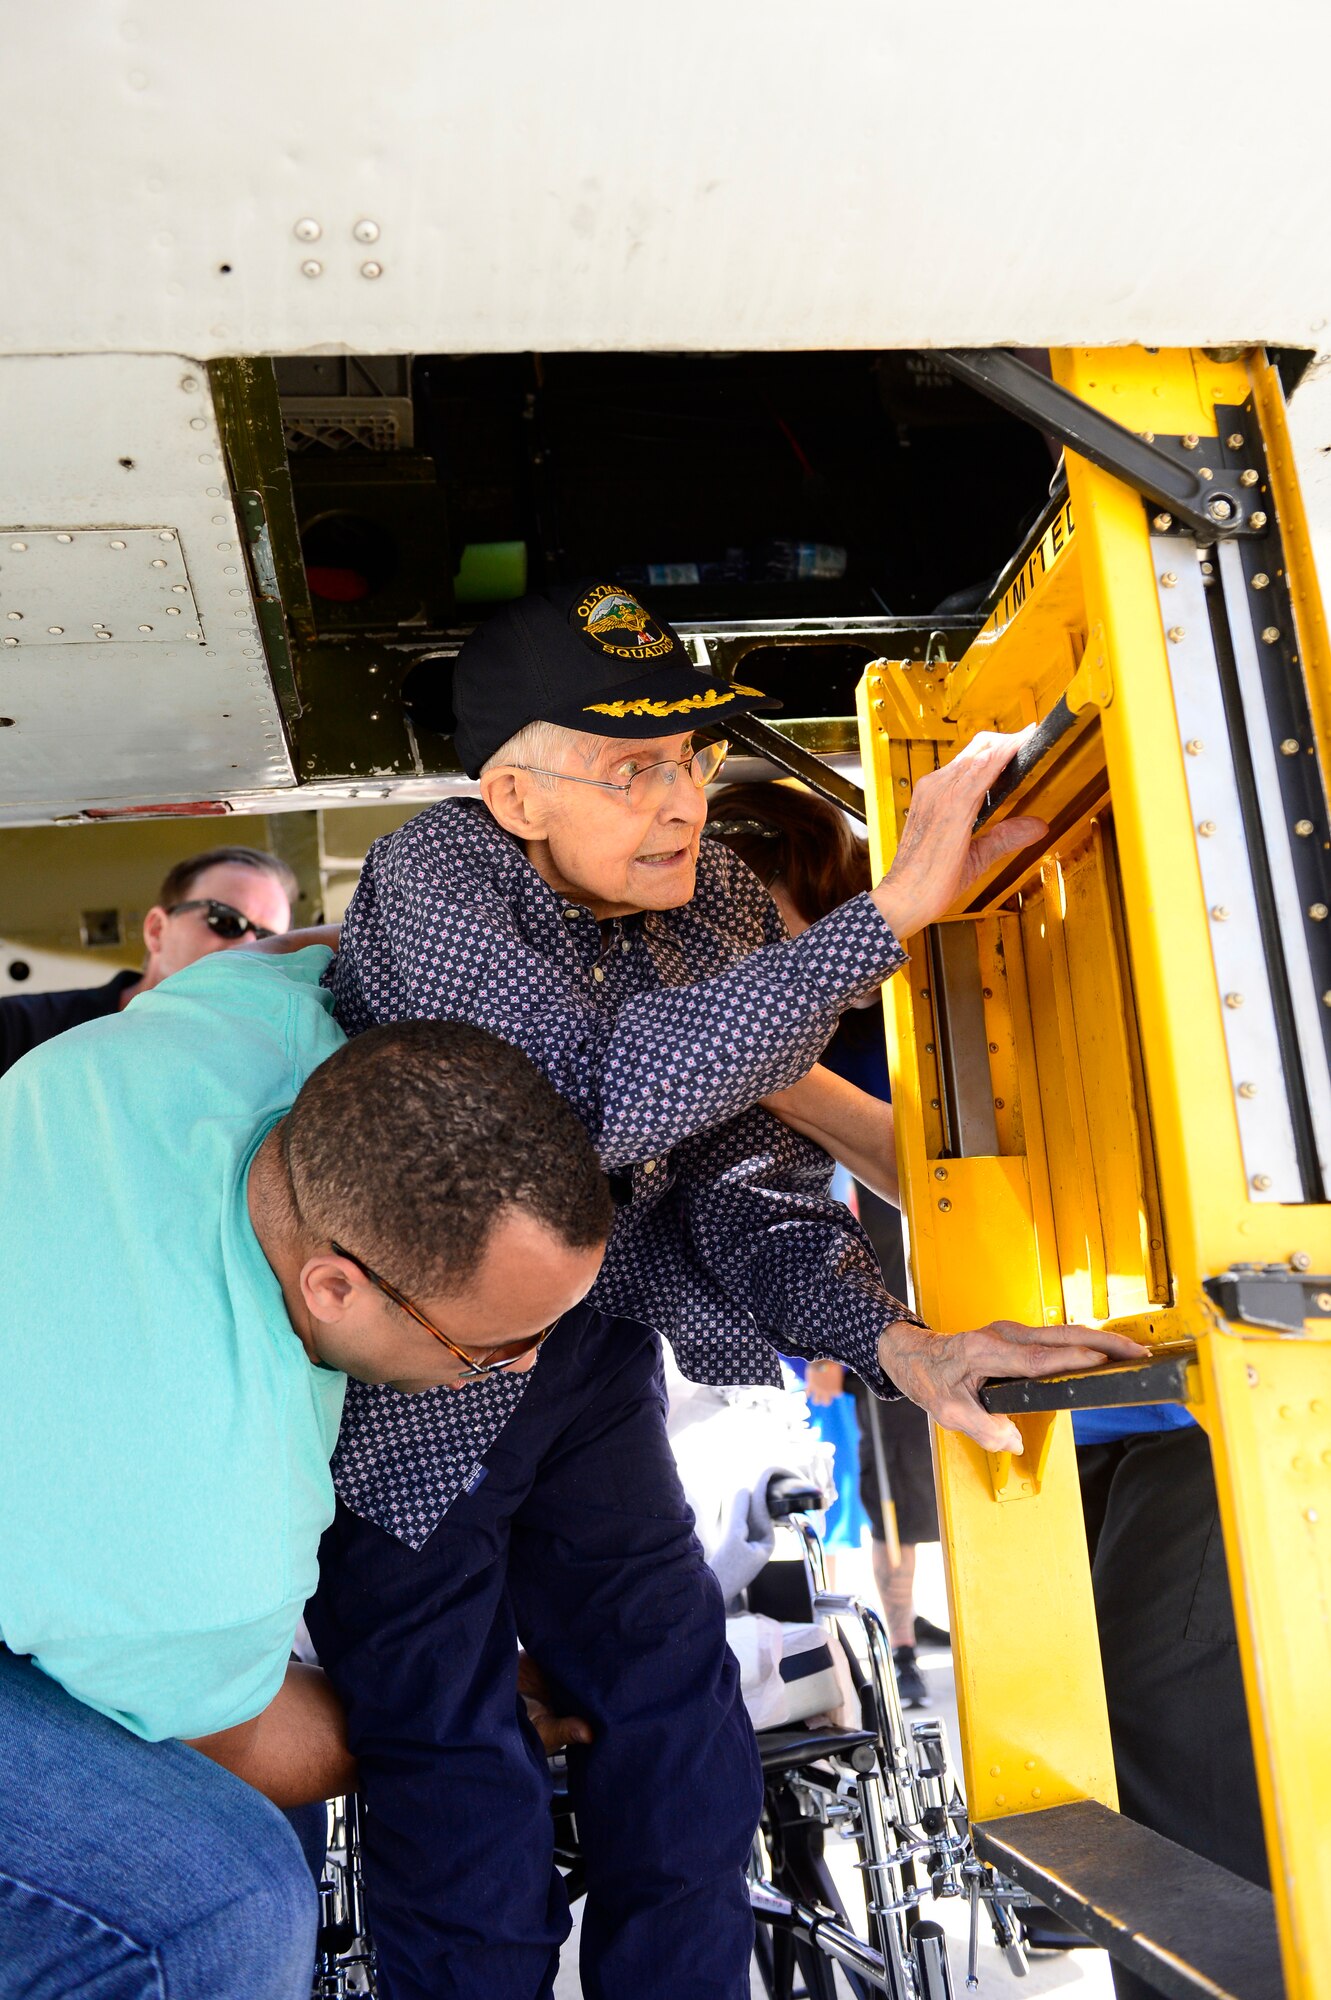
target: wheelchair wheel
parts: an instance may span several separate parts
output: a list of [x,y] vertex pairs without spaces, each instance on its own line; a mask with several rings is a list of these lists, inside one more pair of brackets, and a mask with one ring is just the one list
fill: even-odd
[[838,2000],[833,1969],[830,1963],[816,1948],[781,1931],[770,1929],[760,1922],[755,1939],[754,1958],[767,2000],[809,2000]]

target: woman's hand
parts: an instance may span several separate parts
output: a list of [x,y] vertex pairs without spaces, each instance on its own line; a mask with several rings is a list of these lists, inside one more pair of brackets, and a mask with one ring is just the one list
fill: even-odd
[[1007,855],[1028,846],[1048,833],[1047,822],[1031,816],[1017,816],[974,836],[972,828],[985,796],[1015,753],[1024,736],[979,733],[953,760],[916,782],[897,853],[887,874],[871,895],[896,937],[905,939],[944,915],[971,884]]
[[809,1363],[806,1370],[805,1386],[808,1399],[815,1407],[826,1407],[830,1405],[844,1392],[845,1384],[844,1369],[842,1364],[832,1359],[819,1359]]
[[275,934],[265,939],[247,939],[241,948],[273,955],[284,955],[311,946],[325,946],[336,953],[339,946],[341,925],[321,925]]

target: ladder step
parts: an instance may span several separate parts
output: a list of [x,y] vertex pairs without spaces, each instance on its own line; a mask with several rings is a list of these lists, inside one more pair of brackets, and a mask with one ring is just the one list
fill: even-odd
[[1091,1800],[973,1824],[975,1853],[1068,1920],[1091,1941],[1172,2000],[1282,2000],[1284,1991],[1272,1894]]
[[1082,1373],[1032,1379],[1005,1379],[990,1381],[980,1388],[979,1399],[988,1411],[1005,1414],[1068,1409],[1107,1408],[1163,1402],[1187,1403],[1187,1366],[1197,1358],[1194,1342],[1177,1342],[1141,1363],[1117,1364]]

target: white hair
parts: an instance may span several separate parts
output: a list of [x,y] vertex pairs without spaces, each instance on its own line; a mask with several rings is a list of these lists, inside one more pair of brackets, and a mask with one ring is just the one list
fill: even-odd
[[[596,747],[603,739],[547,721],[538,720],[525,725],[496,750],[482,765],[480,776],[499,766],[516,766],[556,773],[564,766],[570,748],[588,767],[594,759]],[[537,781],[546,789],[552,788],[553,779],[541,776]]]

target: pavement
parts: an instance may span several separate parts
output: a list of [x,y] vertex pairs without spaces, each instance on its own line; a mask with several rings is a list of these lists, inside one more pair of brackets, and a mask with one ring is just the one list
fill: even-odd
[[[1108,1959],[1103,1952],[1086,1949],[1031,1954],[1028,1974],[1022,1979],[1013,1974],[982,1919],[979,1965],[979,2000],[1033,2000],[1035,1996],[1059,1992],[1067,2000],[1114,2000]],[[920,1663],[932,1705],[927,1709],[908,1712],[908,1719],[934,1713],[943,1719],[959,1783],[958,1726],[951,1656],[945,1648],[920,1651]],[[939,1922],[947,1932],[954,1994],[964,1997],[968,1919],[966,1905],[957,1898],[924,1905],[921,1913]],[[948,1619],[940,1549],[936,1544],[919,1548],[915,1608],[945,1629]],[[829,1865],[857,1929],[863,1930],[863,1903],[853,1844],[829,1834],[826,1853]],[[867,1548],[837,1553],[832,1588],[875,1601]],[[576,1968],[581,1904],[574,1909],[574,1931],[565,1947],[554,2000],[581,2000],[582,1988]],[[762,2000],[763,1990],[755,1972],[752,1989],[755,2000]],[[849,1998],[850,1991],[837,1972],[838,1990]]]

